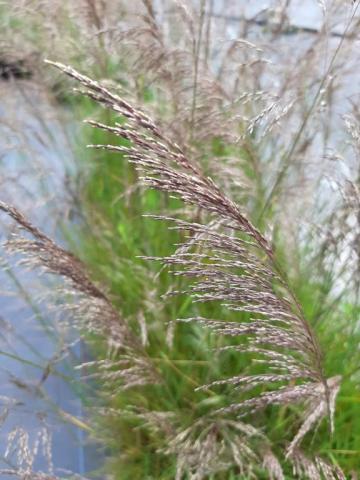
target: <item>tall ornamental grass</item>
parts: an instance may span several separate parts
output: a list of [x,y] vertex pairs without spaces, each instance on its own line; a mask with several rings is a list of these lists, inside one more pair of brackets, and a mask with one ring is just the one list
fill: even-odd
[[[25,233],[8,240],[7,251],[25,256],[25,265],[59,277],[64,281],[51,295],[90,347],[91,359],[78,365],[84,380],[95,386],[95,395],[84,399],[93,435],[106,447],[105,473],[116,479],[263,479],[307,478],[311,480],[355,478],[359,468],[360,434],[358,398],[359,228],[359,111],[351,102],[340,119],[334,112],[343,92],[340,79],[347,76],[346,61],[354,58],[358,3],[320,2],[324,26],[311,37],[310,45],[284,56],[289,30],[286,5],[274,6],[265,19],[266,36],[258,38],[251,27],[261,21],[257,18],[243,20],[236,36],[227,34],[228,19],[217,13],[213,2],[137,2],[130,6],[94,1],[83,2],[83,11],[66,2],[57,3],[46,24],[59,28],[52,56],[89,72],[95,80],[64,64],[47,61],[48,81],[62,102],[78,110],[78,117],[91,113],[78,144],[88,139],[91,149],[85,154],[80,146],[82,171],[74,197],[82,219],[76,255],[57,245],[13,207],[1,202],[0,207]],[[51,478],[45,473],[33,473],[32,465],[12,469],[13,475]],[[334,133],[340,122],[343,133],[337,145]],[[71,98],[68,93],[74,82],[79,97]],[[34,21],[46,12],[40,8],[32,13]],[[68,42],[76,44],[76,50],[61,51]],[[52,65],[67,75],[57,78]]]

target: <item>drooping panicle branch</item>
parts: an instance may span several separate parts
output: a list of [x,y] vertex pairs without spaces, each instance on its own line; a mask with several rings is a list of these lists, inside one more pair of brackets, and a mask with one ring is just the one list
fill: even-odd
[[[66,287],[64,291],[64,297],[71,297],[73,302],[63,304],[63,308],[71,313],[71,321],[78,326],[79,330],[100,335],[106,340],[111,358],[108,362],[108,369],[113,368],[115,362],[117,369],[116,379],[119,384],[119,388],[127,388],[137,385],[152,384],[160,381],[156,370],[145,352],[141,343],[113,306],[107,296],[90,278],[83,263],[71,253],[59,246],[27,220],[23,214],[15,208],[0,201],[0,209],[7,214],[24,230],[32,236],[31,238],[14,234],[4,245],[10,253],[21,253],[25,258],[21,263],[31,268],[39,268],[48,273],[62,278]],[[100,377],[104,380],[109,380],[105,373]]]
[[325,379],[321,351],[314,333],[306,319],[285,275],[277,264],[271,244],[251,222],[236,204],[194,163],[182,149],[162,132],[160,127],[146,114],[99,84],[80,74],[71,68],[58,63],[48,62],[82,84],[83,93],[120,115],[119,121],[112,126],[90,121],[90,126],[103,129],[128,141],[129,146],[105,145],[92,145],[92,147],[117,151],[130,161],[140,173],[142,181],[149,187],[169,193],[198,208],[215,219],[219,228],[215,229],[206,224],[188,223],[174,218],[174,226],[191,237],[173,255],[159,260],[172,268],[175,275],[185,275],[193,280],[190,292],[197,302],[219,302],[231,312],[247,312],[247,316],[239,315],[238,321],[224,322],[220,320],[197,317],[183,320],[199,323],[211,329],[217,334],[237,339],[237,344],[224,348],[232,348],[240,353],[249,355],[265,368],[265,373],[249,376],[240,374],[235,377],[213,381],[205,388],[232,385],[238,390],[247,392],[257,386],[266,385],[265,391],[239,401],[219,410],[218,414],[253,411],[271,404],[285,404],[301,402],[308,402],[309,407],[305,414],[304,423],[288,451],[293,452],[311,426],[318,423],[327,413],[332,419],[336,395],[339,388],[339,378]]

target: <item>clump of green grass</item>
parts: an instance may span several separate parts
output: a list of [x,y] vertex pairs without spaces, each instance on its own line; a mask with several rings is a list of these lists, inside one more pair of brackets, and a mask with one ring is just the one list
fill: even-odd
[[[211,310],[212,318],[214,317],[214,307],[212,304]],[[314,284],[311,285],[312,289],[312,293],[314,293],[314,292],[316,285]],[[244,367],[246,371],[246,366],[242,365],[241,364],[240,369],[244,369]],[[239,368],[239,364],[235,365],[235,371]],[[300,285],[303,285],[305,283],[299,279],[300,283]],[[308,304],[312,305],[311,304],[310,302],[305,302],[304,300],[304,304],[306,305]],[[246,317],[241,320],[245,321],[249,319]],[[312,312],[308,312],[310,318]],[[284,430],[283,429],[281,433],[284,434]],[[224,315],[224,313],[222,310],[222,315]],[[192,372],[194,372],[194,370],[192,367]],[[340,340],[340,343],[342,343],[342,340]],[[335,348],[334,350],[336,351],[337,349]],[[195,382],[195,384],[200,384]],[[353,325],[352,321],[351,324]],[[228,395],[227,393],[225,396]],[[349,375],[346,376],[349,377]],[[312,299],[314,298],[313,296]],[[314,312],[313,313],[315,316]],[[239,318],[238,316],[237,319]],[[202,342],[203,344],[203,339]]]

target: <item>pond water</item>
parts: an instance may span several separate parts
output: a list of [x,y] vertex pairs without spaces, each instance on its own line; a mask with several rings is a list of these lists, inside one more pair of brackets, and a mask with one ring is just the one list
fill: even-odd
[[[230,17],[244,17],[248,19],[263,13],[265,18],[267,17],[278,8],[280,9],[288,3],[286,10],[286,14],[291,25],[298,27],[313,28],[317,29],[322,26],[324,17],[324,12],[321,4],[329,6],[336,3],[327,1],[323,2],[315,0],[291,0],[289,3],[284,0],[253,0],[249,1],[245,0],[214,0],[214,11]],[[346,13],[343,18],[338,18],[338,26],[340,29],[346,18]],[[349,7],[348,12],[352,11]],[[351,6],[351,0],[348,2]],[[342,32],[339,28],[338,32]]]
[[[73,389],[71,378],[76,377],[71,365],[81,353],[80,346],[76,343],[69,359],[63,360],[56,367],[59,373],[65,376],[51,375],[41,383],[44,369],[59,353],[59,336],[68,342],[72,335],[62,328],[54,314],[47,311],[36,300],[36,295],[42,292],[44,283],[36,272],[26,272],[16,264],[18,259],[7,256],[2,250],[1,255],[7,263],[7,271],[0,270],[0,385],[0,417],[6,416],[0,430],[0,468],[9,468],[9,464],[26,467],[10,453],[4,460],[5,449],[9,442],[9,435],[16,427],[20,427],[29,433],[28,445],[31,451],[40,435],[48,428],[53,433],[52,449],[54,468],[82,474],[86,469],[84,454],[84,435],[83,430],[60,420],[62,416],[82,417],[81,401]],[[0,82],[0,183],[1,199],[19,208],[41,229],[59,242],[64,242],[60,224],[68,224],[70,207],[66,192],[65,183],[73,167],[72,154],[63,120],[58,117],[63,112],[54,109],[44,94],[31,82]],[[45,447],[35,458],[34,469],[50,471]],[[1,243],[7,238],[12,228],[12,223],[1,213],[0,218],[0,231]],[[22,432],[18,431],[13,443],[20,445]],[[1,476],[4,480],[11,477]]]

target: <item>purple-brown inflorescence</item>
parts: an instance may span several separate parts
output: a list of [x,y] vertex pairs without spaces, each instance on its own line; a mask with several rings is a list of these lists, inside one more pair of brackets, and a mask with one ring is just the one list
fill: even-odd
[[59,246],[34,226],[15,208],[0,201],[0,209],[9,215],[19,226],[34,238],[27,238],[15,234],[5,245],[9,252],[23,254],[22,264],[31,268],[40,268],[45,272],[62,278],[64,282],[62,289],[63,297],[67,299],[62,308],[70,312],[72,323],[78,327],[79,331],[99,335],[105,339],[107,345],[109,370],[116,365],[116,374],[112,371],[112,377],[103,364],[103,380],[112,383],[112,388],[129,388],[138,385],[158,383],[159,381],[156,371],[138,339],[133,334],[105,294],[91,281],[82,262],[72,254]]
[[190,236],[190,241],[185,243],[171,256],[161,259],[165,265],[173,267],[175,275],[184,275],[193,279],[191,293],[197,302],[219,301],[231,312],[248,312],[247,320],[227,322],[215,319],[197,317],[180,320],[187,322],[196,322],[210,328],[217,334],[247,340],[225,348],[255,357],[265,368],[264,374],[240,375],[230,378],[217,380],[200,388],[211,388],[231,384],[240,392],[250,390],[259,385],[266,385],[266,390],[239,401],[219,410],[218,414],[240,413],[245,414],[272,404],[308,403],[304,423],[288,449],[288,457],[292,455],[304,436],[310,428],[328,414],[333,426],[334,405],[340,382],[340,377],[326,379],[323,371],[322,353],[311,327],[304,317],[301,307],[290,288],[288,280],[278,265],[270,242],[261,234],[232,200],[188,158],[187,154],[165,134],[149,116],[99,84],[71,68],[58,63],[48,62],[82,84],[82,92],[119,115],[119,122],[112,125],[106,125],[96,122],[89,122],[91,126],[108,131],[119,137],[129,141],[129,146],[105,145],[92,145],[92,147],[117,151],[133,163],[147,186],[176,196],[188,204],[194,205],[219,223],[222,229],[213,229],[206,223],[190,223],[177,219],[165,219],[173,221],[174,227]]

